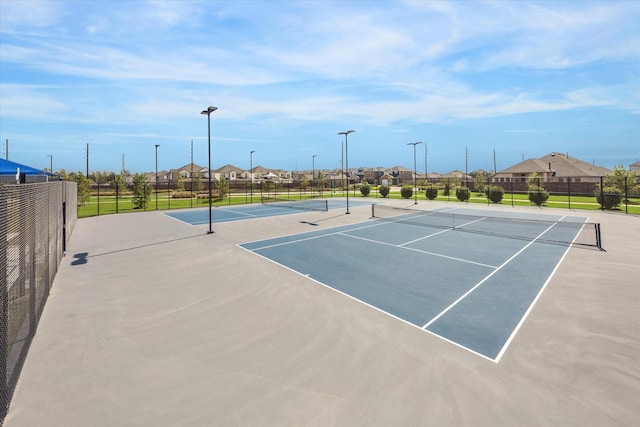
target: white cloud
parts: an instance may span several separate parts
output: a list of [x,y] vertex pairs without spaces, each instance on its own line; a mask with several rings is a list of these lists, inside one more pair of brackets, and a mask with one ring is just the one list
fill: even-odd
[[0,104],[3,118],[22,119],[29,118],[32,120],[48,120],[64,117],[68,111],[67,105],[54,95],[47,93],[52,87],[32,85],[8,84],[0,84],[1,99]]
[[47,2],[34,4],[43,7],[29,15],[24,2],[3,2],[0,20],[1,52],[3,67],[0,105],[4,118],[101,126],[98,132],[128,135],[156,135],[157,127],[164,127],[167,135],[185,135],[203,107],[212,104],[219,107],[215,120],[263,133],[290,125],[321,126],[328,122],[374,125],[393,133],[402,128],[408,135],[413,126],[466,123],[470,120],[509,117],[521,114],[591,108],[611,108],[638,115],[640,100],[636,69],[640,59],[640,2],[582,2],[578,8],[573,2],[446,2],[442,1],[372,2],[145,2],[129,1],[116,4],[97,2]]
[[64,14],[62,7],[63,3],[43,0],[19,1],[12,1],[3,1],[1,7],[0,22],[4,28],[3,31],[12,31],[17,28],[26,27],[45,27],[57,24]]

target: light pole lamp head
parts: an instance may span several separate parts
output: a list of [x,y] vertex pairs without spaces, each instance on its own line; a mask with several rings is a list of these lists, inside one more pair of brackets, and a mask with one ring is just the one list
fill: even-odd
[[202,111],[201,114],[205,115],[209,115],[213,112],[217,110],[217,107],[211,106],[210,105],[207,109]]
[[155,144],[155,146],[157,149],[160,145],[159,144]]
[[416,142],[412,143],[407,143],[407,145],[413,145],[415,148],[415,146],[423,143],[424,142]]
[[348,134],[356,132],[356,130],[348,130],[346,131],[338,132],[338,135],[348,135]]

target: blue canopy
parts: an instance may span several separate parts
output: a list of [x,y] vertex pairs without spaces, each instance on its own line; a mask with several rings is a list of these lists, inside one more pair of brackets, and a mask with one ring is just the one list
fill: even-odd
[[41,170],[28,166],[4,159],[0,159],[0,175],[15,175],[19,172],[27,175],[45,175],[46,173],[42,170]]

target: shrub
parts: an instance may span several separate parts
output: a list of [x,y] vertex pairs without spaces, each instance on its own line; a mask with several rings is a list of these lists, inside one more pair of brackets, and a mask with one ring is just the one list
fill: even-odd
[[531,202],[539,206],[543,205],[549,198],[549,194],[544,188],[534,185],[530,185],[529,187],[528,194],[530,202]]
[[608,187],[604,187],[602,191],[598,187],[595,191],[596,201],[605,209],[611,209],[621,204],[623,196],[621,191],[617,187],[609,186]]
[[401,188],[401,194],[402,198],[408,199],[412,197],[413,193],[413,187],[409,185],[403,185]]
[[385,185],[381,185],[379,188],[379,192],[382,197],[385,198],[388,196],[390,190],[389,186]]
[[437,199],[436,198],[438,194],[438,190],[436,187],[430,186],[428,187],[427,187],[425,191],[427,200],[428,199],[431,200]]
[[184,191],[174,191],[173,193],[172,191],[171,197],[177,199],[192,198],[194,195],[195,194],[190,192]]
[[360,191],[363,197],[367,197],[370,194],[371,188],[369,184],[365,182],[360,187]]
[[456,195],[457,199],[463,202],[465,202],[469,200],[470,196],[470,190],[466,187],[461,187],[456,189]]
[[502,200],[504,192],[504,190],[501,186],[489,185],[485,191],[485,193],[488,199],[494,203],[500,203]]

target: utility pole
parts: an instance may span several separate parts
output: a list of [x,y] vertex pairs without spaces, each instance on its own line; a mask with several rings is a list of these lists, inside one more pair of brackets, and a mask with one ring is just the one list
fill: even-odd
[[424,157],[425,169],[425,183],[428,183],[428,168],[427,159],[428,145],[426,142],[425,145]]
[[467,176],[468,178],[468,147],[465,147],[465,187],[468,187]]

